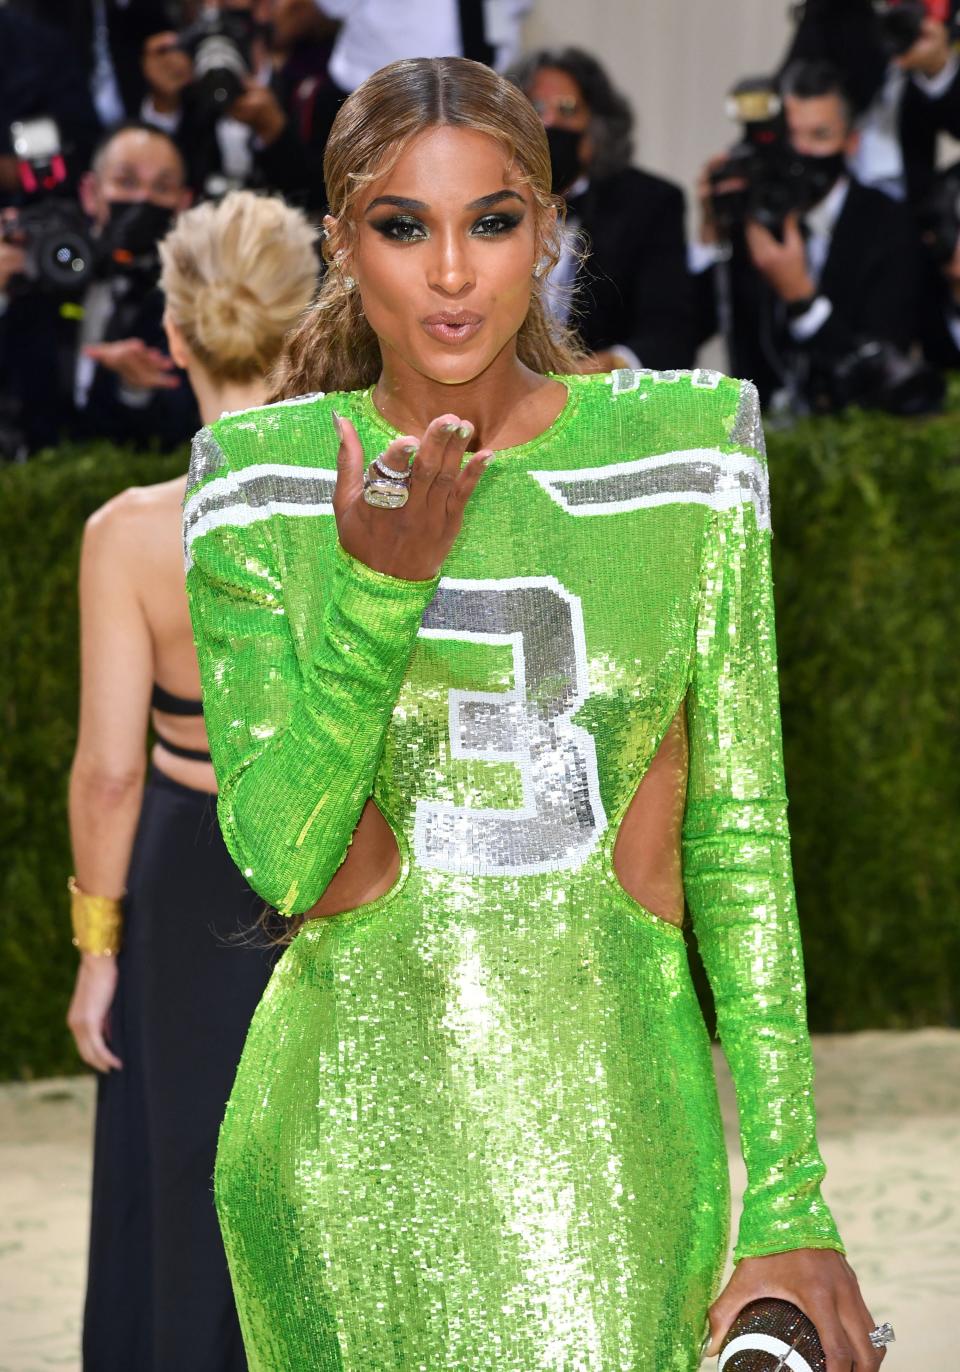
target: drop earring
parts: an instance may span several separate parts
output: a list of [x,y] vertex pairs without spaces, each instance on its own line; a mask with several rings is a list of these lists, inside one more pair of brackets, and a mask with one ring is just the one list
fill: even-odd
[[342,264],[344,260],[349,256],[345,249],[341,249],[333,256],[333,262],[340,274],[341,282],[345,290],[349,292],[354,289],[357,283],[353,276],[343,271]]
[[540,280],[549,265],[549,260],[545,258],[539,261],[533,268],[533,277]]

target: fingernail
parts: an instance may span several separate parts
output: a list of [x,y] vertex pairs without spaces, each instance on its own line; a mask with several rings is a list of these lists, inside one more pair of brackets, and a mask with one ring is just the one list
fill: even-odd
[[469,439],[473,431],[473,426],[469,423],[464,423],[459,426],[456,431],[459,437],[463,439]]
[[448,422],[441,426],[441,432],[450,435],[458,432],[460,427],[458,422]]
[[402,454],[408,457],[414,456],[418,451],[418,445],[415,443],[411,443],[403,446],[401,449]]
[[483,469],[486,470],[494,460],[495,454],[491,453],[481,459]]
[[336,410],[332,408],[331,412],[333,425],[334,425],[338,438],[342,441],[343,437],[342,418]]

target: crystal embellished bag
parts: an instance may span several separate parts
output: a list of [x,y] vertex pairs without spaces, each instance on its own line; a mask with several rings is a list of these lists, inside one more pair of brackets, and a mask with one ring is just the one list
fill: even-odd
[[720,1351],[717,1372],[825,1372],[826,1359],[816,1328],[806,1315],[795,1305],[781,1299],[764,1298],[750,1303],[741,1310],[730,1327]]

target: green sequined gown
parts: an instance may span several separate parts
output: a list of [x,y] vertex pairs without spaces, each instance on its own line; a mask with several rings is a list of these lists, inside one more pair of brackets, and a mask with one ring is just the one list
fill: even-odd
[[354,419],[369,458],[393,436],[365,392],[308,397],[224,418],[197,437],[184,513],[188,580],[225,841],[254,889],[288,915],[314,905],[341,861],[363,806],[371,794],[396,834],[403,868],[391,892],[355,911],[307,922],[284,954],[255,1014],[221,1132],[214,1188],[252,1372],[692,1372],[721,1274],[728,1228],[727,1170],[709,1044],[689,973],[683,933],[627,896],[612,866],[617,828],[666,731],[686,701],[690,753],[682,849],[684,887],[737,1090],[749,1182],[736,1256],[842,1244],[821,1195],[802,963],[791,876],[776,683],[767,474],[754,387],[715,374],[624,372],[568,379],[565,409],[539,439],[498,454],[468,505],[464,527],[438,583],[408,583],[369,570],[339,548],[331,504],[335,455],[331,407]]

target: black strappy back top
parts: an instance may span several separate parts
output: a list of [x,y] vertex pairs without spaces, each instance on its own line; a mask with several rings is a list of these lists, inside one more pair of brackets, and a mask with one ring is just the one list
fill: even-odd
[[[202,716],[203,710],[202,701],[173,694],[154,682],[151,698],[151,707],[166,714],[181,716]],[[172,755],[195,761],[210,762],[211,756],[208,750],[186,748],[167,739],[155,728],[155,736],[158,743]]]

